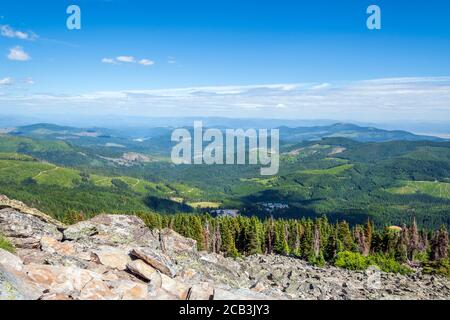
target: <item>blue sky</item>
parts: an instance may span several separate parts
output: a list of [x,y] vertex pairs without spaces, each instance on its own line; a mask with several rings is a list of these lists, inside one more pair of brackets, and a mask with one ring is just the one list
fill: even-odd
[[[51,1],[0,0],[0,24],[2,31],[0,38],[0,112],[101,113],[144,115],[203,115],[314,118],[340,118],[363,120],[404,117],[433,120],[450,120],[450,58],[450,3],[444,0],[418,1],[347,0],[331,1],[198,0],[170,1],[103,0]],[[366,28],[366,8],[371,4],[378,4],[382,11],[382,30],[372,32]],[[71,31],[66,28],[66,7],[71,4],[79,5],[82,12],[82,29]]]

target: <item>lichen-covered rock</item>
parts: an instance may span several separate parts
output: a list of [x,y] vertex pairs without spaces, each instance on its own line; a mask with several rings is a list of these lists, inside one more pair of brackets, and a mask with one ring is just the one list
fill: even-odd
[[225,290],[220,288],[216,288],[214,291],[214,300],[266,300],[270,299],[270,297],[266,295],[260,293],[254,292],[248,289],[242,288]]
[[74,299],[72,296],[63,294],[53,293],[45,293],[45,294],[41,296],[39,300],[59,301],[63,301],[74,300]]
[[60,229],[64,229],[65,225],[57,220],[42,212],[34,208],[29,207],[22,202],[15,200],[10,199],[4,195],[0,195],[0,209],[9,208],[24,214],[33,216],[39,219],[44,222],[55,226]]
[[189,292],[188,299],[189,300],[212,300],[214,296],[214,287],[209,283],[203,282],[205,283],[196,284],[191,287]]
[[43,237],[49,237],[58,240],[62,240],[62,234],[55,225],[48,223],[33,215],[25,214],[9,208],[0,210],[0,232],[10,240],[13,244],[15,246],[19,248],[38,248]]
[[10,267],[5,264],[0,264],[0,300],[36,300],[44,293],[21,271],[17,270],[15,266]]
[[128,280],[120,280],[109,283],[113,292],[118,296],[120,300],[146,300],[148,295],[148,287],[146,284]]
[[47,265],[32,265],[24,265],[24,271],[31,280],[43,290],[46,290],[53,293],[68,294],[76,295],[75,293],[80,292],[91,282],[95,281],[96,285],[104,280],[101,275],[85,269],[81,269],[73,267],[67,267]]
[[83,287],[80,291],[79,294],[75,295],[79,300],[118,300],[122,297],[118,294],[113,292],[106,282],[98,279],[93,279],[88,282]]
[[55,254],[56,253],[60,255],[67,256],[74,256],[76,253],[76,249],[73,243],[67,242],[62,242],[54,238],[49,237],[47,236],[43,236],[40,241],[41,250],[44,252],[51,254]]
[[2,249],[0,249],[0,265],[7,268],[18,271],[21,271],[23,267],[23,261],[17,256],[9,252]]
[[131,250],[131,255],[132,255],[144,261],[167,276],[174,277],[176,274],[176,268],[174,264],[170,258],[166,255],[160,251],[145,247],[141,247],[139,248],[135,248]]
[[148,281],[152,281],[158,272],[157,270],[143,261],[143,260],[138,259],[133,261],[132,261],[127,264],[127,269],[132,273],[139,277]]
[[190,290],[190,286],[182,282],[176,280],[169,277],[164,274],[161,274],[161,284],[158,288],[157,286],[149,287],[149,296],[148,294],[149,299],[161,299],[161,297],[165,297],[169,299],[176,300],[186,300],[188,296]]
[[128,254],[127,250],[117,248],[108,246],[102,246],[97,249],[92,251],[93,261],[104,265],[111,268],[119,270],[124,270],[127,268],[127,264],[132,261]]
[[116,246],[120,245],[124,246],[129,244],[146,246],[156,248],[160,248],[159,239],[144,223],[141,219],[135,216],[127,215],[99,215],[87,221],[83,221],[71,226],[64,230],[64,237],[65,239],[82,243],[88,246],[105,245]]
[[172,230],[167,228],[162,229],[159,234],[160,235],[161,247],[162,250],[167,253],[197,253],[197,243],[195,240],[184,237]]

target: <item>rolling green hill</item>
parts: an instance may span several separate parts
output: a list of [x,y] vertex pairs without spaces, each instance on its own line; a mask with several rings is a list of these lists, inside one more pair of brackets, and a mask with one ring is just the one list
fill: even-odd
[[[163,134],[162,142],[156,136],[141,143],[127,137],[113,136],[111,131],[90,130],[48,125],[27,126],[9,135],[0,135],[0,192],[63,218],[69,212],[83,211],[86,215],[104,212],[147,212],[156,211],[167,213],[196,210],[201,212],[217,207],[241,210],[241,214],[289,218],[327,216],[332,220],[346,220],[352,223],[363,223],[369,218],[379,225],[408,223],[414,216],[420,224],[435,227],[443,223],[450,225],[450,198],[448,194],[450,181],[450,142],[438,139],[420,140],[419,136],[347,125],[330,126],[323,132],[316,127],[310,128],[309,137],[315,141],[302,141],[308,132],[305,128],[285,129],[293,135],[281,142],[280,173],[273,177],[260,177],[258,166],[189,165],[175,166],[161,154],[162,145],[167,145],[166,130],[154,130],[155,134]],[[140,152],[152,161],[120,162],[126,152]],[[270,203],[287,204],[287,209],[269,211],[261,204]],[[342,132],[348,133],[352,130],[360,135],[356,140],[344,138]],[[407,137],[410,141],[389,141],[389,139]],[[55,137],[79,136],[61,141]],[[363,142],[367,140],[388,139],[381,142]],[[320,132],[324,133],[324,139],[315,140]],[[110,140],[110,147],[104,144]]]

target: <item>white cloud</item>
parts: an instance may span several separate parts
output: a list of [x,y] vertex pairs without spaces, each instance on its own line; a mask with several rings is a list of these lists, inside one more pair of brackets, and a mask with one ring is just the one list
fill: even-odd
[[13,82],[11,78],[7,77],[7,78],[0,79],[0,85],[11,85]]
[[323,83],[312,87],[311,89],[313,90],[324,89],[330,87],[330,83]]
[[29,85],[34,85],[35,83],[34,79],[30,77],[26,78],[24,82]]
[[176,59],[174,57],[170,56],[169,55],[167,63],[168,62],[170,64],[176,64]]
[[31,58],[28,53],[25,52],[21,46],[17,46],[9,49],[8,59],[16,61],[27,61],[31,59]]
[[218,86],[163,89],[105,91],[85,93],[76,95],[62,95],[54,94],[36,95],[28,94],[0,97],[0,108],[7,108],[12,105],[25,108],[30,104],[40,107],[42,112],[54,109],[58,110],[63,106],[76,112],[83,109],[88,112],[108,113],[122,115],[153,116],[211,116],[319,119],[350,120],[368,122],[405,119],[427,121],[438,120],[450,122],[450,76],[440,78],[415,78],[387,79],[332,83],[310,83],[274,84],[239,86]]
[[100,61],[103,63],[108,64],[117,64],[116,60],[115,60],[112,58],[104,58]]
[[142,58],[144,59],[137,60],[135,57],[131,56],[127,56],[123,55],[125,56],[119,56],[115,58],[103,58],[101,61],[106,64],[112,64],[133,63],[137,63],[144,66],[150,66],[155,64],[154,60],[146,59]]
[[135,63],[136,61],[134,57],[132,56],[119,56],[115,58],[117,59],[116,60],[120,62],[131,63]]
[[9,38],[15,38],[23,40],[34,40],[39,37],[38,36],[38,35],[33,32],[26,32],[18,30],[13,29],[11,26],[7,25],[0,25],[0,32],[1,36]]
[[155,62],[151,60],[145,59],[141,59],[138,63],[145,66],[149,66],[154,65]]

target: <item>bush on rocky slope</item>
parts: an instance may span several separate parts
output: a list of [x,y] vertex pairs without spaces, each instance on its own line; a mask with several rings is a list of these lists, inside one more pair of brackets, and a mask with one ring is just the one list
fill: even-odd
[[5,237],[0,234],[0,249],[6,250],[7,251],[13,253],[15,252],[15,248],[14,247]]
[[342,252],[339,252],[335,261],[335,266],[351,270],[364,270],[373,265],[379,267],[382,271],[387,272],[405,274],[411,273],[412,271],[410,268],[403,265],[398,262],[393,258],[386,255],[379,254],[367,256],[364,256],[359,253],[346,251]]
[[445,276],[450,277],[450,263],[449,259],[443,259],[443,260],[427,262],[423,264],[423,272],[426,274],[444,275]]

